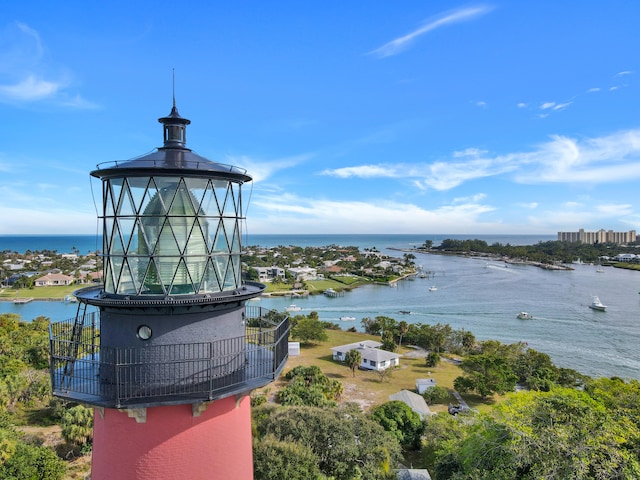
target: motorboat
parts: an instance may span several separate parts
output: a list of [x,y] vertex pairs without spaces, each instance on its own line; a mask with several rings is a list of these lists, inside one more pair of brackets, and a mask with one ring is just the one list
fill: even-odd
[[356,319],[356,317],[350,316],[343,316],[339,318],[341,319],[339,320],[344,321],[355,321]]
[[534,319],[533,315],[532,315],[527,312],[521,311],[517,316],[518,319],[526,320],[530,320]]
[[435,291],[437,291],[437,287],[435,286],[431,286],[428,290],[432,292]]
[[402,314],[410,314],[411,312],[412,311],[403,310],[399,310],[399,313]]
[[294,304],[292,304],[285,308],[285,310],[288,312],[295,312],[303,310],[298,306]]
[[593,296],[592,301],[592,302],[589,306],[591,309],[599,311],[605,311],[607,307],[600,300],[597,296]]

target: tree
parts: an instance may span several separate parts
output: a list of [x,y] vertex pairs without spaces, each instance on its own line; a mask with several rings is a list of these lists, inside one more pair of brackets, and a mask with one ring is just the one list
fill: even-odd
[[421,442],[421,437],[424,431],[425,426],[419,415],[403,402],[399,401],[391,401],[374,408],[371,413],[371,418],[382,426],[388,432],[392,433],[398,440],[403,447],[411,449],[416,449],[420,448]]
[[19,442],[15,446],[15,452],[0,465],[0,478],[4,479],[19,480],[57,480],[62,479],[66,471],[66,466],[63,460],[58,457],[53,451],[46,447],[40,447]]
[[439,353],[435,352],[430,352],[425,358],[425,362],[426,366],[432,368],[437,366],[440,361],[441,358]]
[[431,470],[438,479],[513,479],[530,480],[543,478],[547,480],[582,479],[640,478],[640,464],[637,452],[640,430],[625,418],[616,418],[614,413],[582,391],[557,387],[549,392],[531,391],[512,395],[488,414],[470,415],[459,421],[448,419],[441,422],[430,419],[427,429],[429,464],[434,466]]
[[62,418],[61,427],[62,425],[62,435],[66,442],[75,447],[83,448],[86,445],[91,445],[93,438],[93,409],[80,405],[76,405],[65,412]]
[[444,387],[437,385],[428,388],[423,392],[422,396],[425,400],[428,405],[446,402],[450,397],[449,391]]
[[475,391],[483,398],[494,393],[498,393],[503,394],[514,390],[517,378],[507,364],[506,360],[499,355],[481,354],[479,355],[473,355],[462,361],[461,368],[466,375],[457,377],[454,381],[454,388],[462,392]]
[[306,446],[299,443],[279,440],[270,435],[258,440],[254,439],[253,446],[254,480],[321,480],[326,479],[318,467],[318,457]]
[[258,441],[270,435],[281,441],[294,442],[310,449],[317,458],[320,471],[329,478],[345,479],[390,480],[395,478],[394,468],[400,458],[400,446],[396,438],[362,413],[357,405],[347,404],[333,408],[289,407],[270,411],[270,415],[264,416],[255,424]]
[[409,330],[409,326],[407,322],[403,320],[398,323],[398,327],[397,329],[399,338],[398,345],[402,347],[402,343],[403,337]]
[[327,334],[320,320],[316,317],[307,316],[298,320],[296,324],[291,331],[292,337],[299,339],[304,344],[311,344],[317,342],[326,341],[328,338]]
[[393,333],[388,330],[383,333],[382,338],[382,344],[381,349],[386,351],[393,352],[397,349],[397,345],[394,339]]
[[356,349],[353,349],[346,353],[345,357],[345,361],[351,370],[354,378],[355,376],[355,371],[360,365],[362,361],[362,355],[360,351]]
[[282,405],[316,406],[320,407],[327,406],[335,406],[337,400],[339,400],[343,392],[343,385],[337,380],[328,378],[317,366],[304,366],[300,365],[288,372],[285,376],[290,383],[278,392],[278,400]]

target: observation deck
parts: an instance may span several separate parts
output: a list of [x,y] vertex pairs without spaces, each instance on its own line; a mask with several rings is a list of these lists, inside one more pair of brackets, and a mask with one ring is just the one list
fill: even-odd
[[245,306],[245,334],[239,337],[227,338],[209,342],[133,347],[105,347],[100,345],[100,312],[87,312],[79,322],[77,318],[50,324],[51,365],[50,372],[54,395],[69,400],[106,408],[134,408],[204,402],[246,393],[274,381],[285,366],[288,357],[289,317],[276,311],[254,306]]

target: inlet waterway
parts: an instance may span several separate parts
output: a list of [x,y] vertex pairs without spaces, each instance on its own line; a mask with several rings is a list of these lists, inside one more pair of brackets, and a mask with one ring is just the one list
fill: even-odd
[[[575,369],[588,375],[640,379],[640,355],[638,347],[640,336],[640,273],[607,267],[600,274],[594,265],[574,265],[574,271],[550,271],[531,266],[506,264],[501,262],[478,259],[416,253],[416,264],[433,273],[430,278],[399,281],[394,288],[384,285],[366,285],[334,299],[321,294],[304,297],[262,297],[255,302],[264,307],[284,311],[291,303],[301,307],[301,314],[317,311],[321,320],[339,323],[343,330],[353,326],[361,331],[361,318],[383,315],[412,323],[435,324],[450,324],[453,328],[470,330],[480,340],[495,339],[505,343],[526,342],[532,348],[550,355],[555,365]],[[44,314],[55,321],[74,317],[77,306],[71,303],[34,301],[24,305],[16,305],[10,302],[0,302],[0,313],[19,313],[25,321]],[[589,309],[592,295],[597,295],[607,307],[606,313]],[[534,320],[520,320],[515,317],[521,311],[526,311],[534,316]],[[351,321],[341,321],[340,317],[356,317]],[[428,289],[433,286],[438,287],[434,292]],[[388,252],[401,257],[400,252]],[[385,245],[377,245],[381,251]]]
[[[575,270],[555,271],[479,259],[417,254],[416,262],[435,274],[431,278],[399,281],[396,288],[379,285],[361,287],[338,298],[332,298],[322,295],[303,298],[260,298],[261,306],[282,310],[294,302],[303,314],[315,310],[323,320],[339,323],[343,329],[353,326],[360,329],[361,318],[383,315],[412,323],[435,324],[450,324],[453,328],[469,330],[479,339],[495,339],[505,343],[526,342],[532,348],[550,355],[556,365],[574,369],[592,376],[616,376],[640,379],[640,355],[638,347],[640,336],[640,272],[609,268],[599,274],[595,266],[575,265]],[[606,313],[589,309],[592,295],[598,295],[607,308]],[[516,316],[522,310],[534,315],[534,320],[520,320]],[[341,321],[340,317],[355,317],[356,321]]]

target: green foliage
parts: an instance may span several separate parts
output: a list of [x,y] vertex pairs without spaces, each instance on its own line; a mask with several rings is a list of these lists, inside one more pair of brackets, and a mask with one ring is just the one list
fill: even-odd
[[393,352],[397,349],[397,345],[394,339],[393,331],[387,330],[382,334],[382,344],[381,349],[386,351]]
[[430,352],[425,358],[425,362],[426,366],[432,368],[437,366],[440,361],[441,357],[439,353],[435,352]]
[[384,430],[380,425],[366,417],[355,405],[342,405],[334,408],[290,407],[276,410],[267,418],[262,420],[256,427],[259,441],[269,435],[281,441],[293,442],[308,447],[317,458],[317,464],[321,472],[328,477],[339,479],[391,480],[395,477],[394,468],[400,457],[400,447],[395,437]]
[[[425,433],[427,462],[437,479],[519,479],[525,480],[542,479],[549,480],[580,479],[640,478],[640,465],[637,448],[640,437],[640,430],[614,407],[609,409],[583,391],[556,387],[548,392],[533,391],[514,394],[494,409],[490,415],[465,415],[454,419],[441,415],[430,419]],[[605,381],[601,386],[593,385],[594,392],[600,387],[606,387]]]
[[62,479],[66,471],[66,464],[53,451],[48,448],[35,446],[24,443],[16,443],[15,452],[0,465],[0,478],[7,480],[57,480]]
[[371,418],[378,423],[388,432],[394,435],[404,448],[413,449],[419,449],[421,444],[421,437],[424,430],[425,426],[419,415],[403,402],[399,401],[391,401],[374,408],[371,413]]
[[[292,327],[291,332],[292,337],[300,340],[304,344],[310,344],[322,341],[326,341],[328,337],[322,323],[318,318],[316,312],[311,312],[310,316],[304,316],[298,319],[294,326]],[[311,314],[316,313],[315,317]]]
[[428,405],[444,403],[449,400],[450,394],[448,390],[444,387],[438,385],[425,389],[422,395]]
[[353,349],[345,354],[345,363],[348,365],[352,372],[352,376],[356,377],[355,376],[356,369],[359,367],[362,361],[362,355],[360,351],[356,349]]
[[462,361],[461,368],[465,373],[464,376],[457,377],[454,381],[454,386],[456,390],[463,392],[476,391],[483,399],[494,393],[503,394],[514,390],[517,378],[512,371],[504,358],[495,354],[480,354],[471,356]]
[[322,480],[328,478],[323,475],[318,467],[318,458],[308,447],[299,443],[279,440],[270,435],[259,440],[254,439],[253,446],[254,476],[255,480]]
[[335,406],[343,392],[343,387],[341,383],[335,379],[331,379],[324,375],[317,366],[297,366],[286,374],[285,378],[289,379],[289,384],[283,388],[278,393],[278,401],[283,405],[312,406]]
[[62,430],[62,435],[66,442],[76,447],[82,447],[87,444],[91,444],[93,437],[93,409],[85,407],[81,405],[76,405],[65,412],[62,418],[61,424]]

